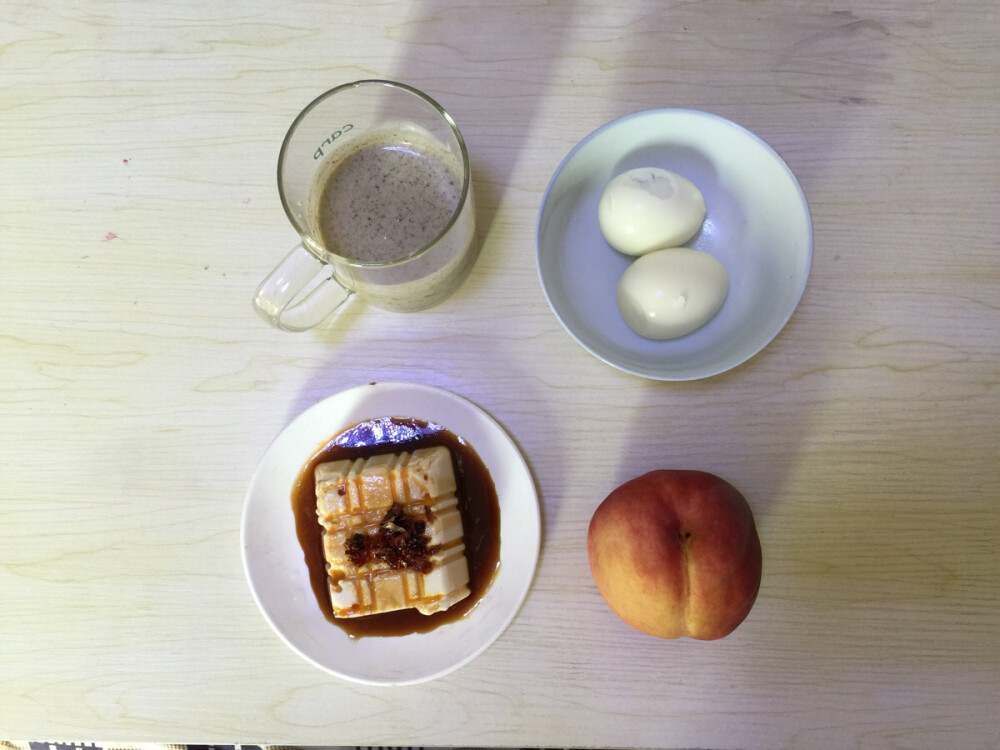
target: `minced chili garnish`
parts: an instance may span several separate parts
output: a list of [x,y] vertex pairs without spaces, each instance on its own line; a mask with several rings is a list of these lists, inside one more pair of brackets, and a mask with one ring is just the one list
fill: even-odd
[[352,564],[360,568],[374,559],[384,562],[392,569],[411,569],[424,574],[432,569],[430,558],[439,548],[429,544],[429,538],[426,532],[426,521],[412,516],[399,504],[394,504],[386,513],[377,530],[372,533],[355,533],[345,541],[345,551]]

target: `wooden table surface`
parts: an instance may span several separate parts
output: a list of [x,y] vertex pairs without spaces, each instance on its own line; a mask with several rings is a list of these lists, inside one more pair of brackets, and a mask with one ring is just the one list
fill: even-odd
[[[306,744],[727,747],[984,747],[1000,743],[1000,208],[1000,10],[991,1],[701,2],[476,2],[457,0],[226,3],[122,0],[47,4],[6,2],[0,32],[0,738]],[[516,438],[537,481],[545,526],[536,578],[518,618],[488,651],[448,677],[413,687],[364,687],[342,681],[303,661],[274,634],[254,603],[241,564],[240,517],[248,482],[270,440],[307,407],[342,388],[376,379],[440,385],[479,404]],[[561,159],[587,133],[621,115],[658,107],[688,107],[718,113],[755,131],[784,157],[807,194],[814,222],[815,254],[807,291],[789,324],[765,351],[727,374],[696,382],[664,383],[627,375],[594,358],[572,340],[546,303],[535,269],[535,228],[543,190]],[[249,300],[258,282],[297,240],[280,207],[274,178],[278,148],[291,119],[317,94],[339,83],[373,76],[401,80],[429,92],[457,118],[473,157],[482,253],[468,283],[440,307],[407,317],[352,302],[335,324],[301,335],[272,330],[255,316]],[[662,466],[711,470],[740,487],[754,507],[766,560],[759,600],[743,626],[720,642],[662,641],[635,632],[607,610],[589,575],[584,538],[593,509],[616,484]]]

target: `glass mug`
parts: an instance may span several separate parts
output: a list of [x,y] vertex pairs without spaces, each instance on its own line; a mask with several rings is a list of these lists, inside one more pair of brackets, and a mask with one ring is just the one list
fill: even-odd
[[286,214],[302,240],[259,285],[253,302],[264,320],[286,331],[305,331],[319,324],[354,294],[383,309],[405,312],[421,310],[443,301],[462,283],[476,260],[474,205],[469,158],[464,140],[454,120],[434,100],[411,86],[384,80],[363,80],[336,87],[313,100],[292,123],[279,153],[278,189]]

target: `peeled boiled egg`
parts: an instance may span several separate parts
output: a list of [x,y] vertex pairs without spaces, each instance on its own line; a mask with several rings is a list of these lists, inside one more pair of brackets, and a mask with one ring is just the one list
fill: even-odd
[[617,303],[625,322],[638,334],[649,339],[666,340],[681,337],[703,326],[719,311],[728,293],[728,277],[722,264],[712,255],[695,249],[681,247],[657,250],[644,255],[630,264],[620,279],[617,291]]
[[602,193],[598,207],[598,217],[601,230],[608,243],[617,250],[628,255],[641,255],[657,249],[681,246],[698,232],[706,216],[705,202],[699,189],[690,181],[678,174],[661,168],[645,167],[626,171],[610,181]]

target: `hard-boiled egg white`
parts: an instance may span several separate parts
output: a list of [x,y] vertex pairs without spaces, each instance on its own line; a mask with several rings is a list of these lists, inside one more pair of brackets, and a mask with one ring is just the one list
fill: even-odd
[[721,308],[728,293],[728,277],[722,264],[709,253],[682,247],[657,250],[644,255],[631,263],[622,276],[618,285],[617,298],[619,309],[626,323],[638,334],[649,339],[666,340],[681,337],[705,325]]
[[608,243],[617,250],[628,255],[640,255],[662,248],[681,246],[698,232],[706,216],[705,202],[699,189],[690,181],[678,174],[661,168],[647,167],[628,170],[612,179],[605,188],[599,201],[598,216],[601,230]]

